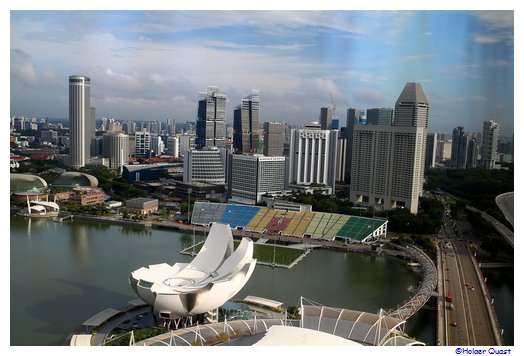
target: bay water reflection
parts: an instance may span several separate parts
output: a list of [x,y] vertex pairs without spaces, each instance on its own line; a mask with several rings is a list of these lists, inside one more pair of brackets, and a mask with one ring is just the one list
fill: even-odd
[[[163,263],[188,262],[191,258],[178,252],[193,244],[194,235],[170,230],[156,229],[146,229],[93,222],[73,221],[58,223],[48,220],[29,219],[12,215],[11,220],[10,255],[11,345],[60,345],[71,331],[94,314],[111,307],[120,307],[136,297],[128,283],[129,272],[148,264]],[[240,299],[250,294],[280,301],[289,306],[298,304],[301,296],[324,305],[373,312],[394,307],[406,300],[416,289],[421,277],[403,262],[395,258],[317,249],[291,269],[274,268],[258,265],[250,280],[236,297]],[[406,331],[412,336],[431,345],[435,343],[435,315],[431,310],[422,310],[407,322]],[[204,235],[196,235],[196,241],[202,240]]]

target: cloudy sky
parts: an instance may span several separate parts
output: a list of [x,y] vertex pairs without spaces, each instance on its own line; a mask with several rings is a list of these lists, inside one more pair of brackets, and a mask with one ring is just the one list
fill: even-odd
[[345,111],[348,106],[364,109],[375,107],[393,107],[406,82],[420,82],[430,103],[430,131],[451,133],[454,127],[461,125],[468,131],[480,131],[484,120],[499,120],[503,135],[513,134],[514,76],[514,30],[513,11],[282,11],[15,11],[10,11],[10,114],[41,117],[68,118],[68,76],[74,73],[91,77],[91,104],[96,107],[96,117],[113,117],[119,120],[163,120],[173,116],[178,122],[195,121],[198,95],[210,85],[219,86],[228,97],[227,120],[232,124],[233,110],[242,97],[257,89],[261,99],[261,121],[275,120],[303,124],[318,119],[320,107],[335,104],[337,116],[345,123]]

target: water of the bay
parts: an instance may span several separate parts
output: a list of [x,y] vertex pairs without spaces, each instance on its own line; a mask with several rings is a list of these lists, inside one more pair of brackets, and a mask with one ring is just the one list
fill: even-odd
[[[193,244],[194,235],[170,230],[146,229],[93,222],[73,221],[58,223],[51,220],[18,217],[13,215],[11,219],[10,258],[10,271],[11,345],[60,345],[71,331],[93,315],[107,308],[124,306],[129,300],[137,299],[128,283],[129,272],[148,264],[186,262],[190,260],[189,256],[181,255],[179,251]],[[258,265],[250,280],[236,297],[242,298],[248,295],[253,295],[281,301],[287,306],[298,304],[301,296],[328,306],[373,312],[394,307],[406,300],[416,289],[421,276],[397,258],[317,249],[291,269],[274,268]],[[430,345],[435,345],[435,316],[433,311],[423,309],[407,321],[406,330],[408,334]],[[203,240],[203,235],[196,234],[196,241]]]

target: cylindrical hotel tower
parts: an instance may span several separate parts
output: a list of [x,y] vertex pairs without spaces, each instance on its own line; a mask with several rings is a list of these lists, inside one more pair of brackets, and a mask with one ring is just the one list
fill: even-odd
[[85,76],[76,76],[69,76],[69,115],[70,137],[70,165],[75,168],[79,168],[85,165],[90,159],[90,140],[91,134],[90,121],[90,78]]

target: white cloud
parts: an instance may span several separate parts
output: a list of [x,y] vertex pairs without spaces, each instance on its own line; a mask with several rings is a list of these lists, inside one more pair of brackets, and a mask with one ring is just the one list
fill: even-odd
[[19,81],[23,85],[31,87],[38,87],[38,81],[36,68],[32,60],[30,55],[25,52],[21,50],[13,49],[15,50],[11,50],[11,74],[12,78]]
[[354,91],[352,101],[364,107],[371,107],[383,105],[385,101],[385,97],[379,90],[372,88],[361,88]]

